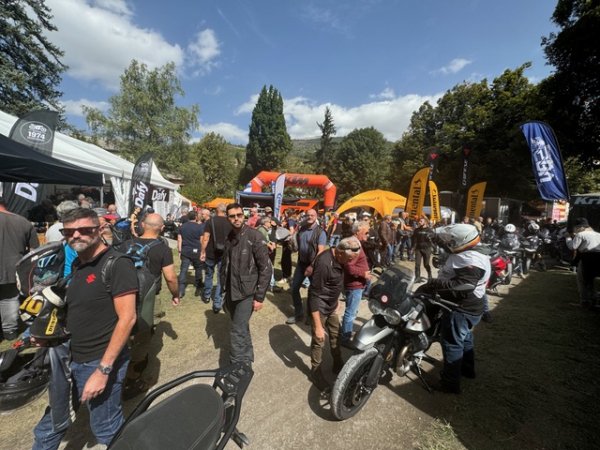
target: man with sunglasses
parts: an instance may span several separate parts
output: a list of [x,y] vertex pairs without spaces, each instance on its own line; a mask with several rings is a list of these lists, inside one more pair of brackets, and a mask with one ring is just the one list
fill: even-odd
[[230,315],[232,321],[230,335],[231,343],[230,358],[232,363],[241,362],[250,365],[254,359],[253,348],[249,326],[249,320],[253,312],[257,312],[261,309],[271,277],[272,267],[268,254],[268,250],[259,231],[245,225],[244,220],[244,213],[241,205],[235,203],[227,205],[226,214],[232,228],[226,239],[220,273],[225,300],[225,306]]
[[[77,208],[65,214],[63,218],[64,227],[61,231],[70,246],[79,254],[73,265],[73,272],[66,296],[66,326],[71,335],[70,348],[72,357],[70,366],[73,385],[73,402],[76,408],[81,403],[87,403],[90,416],[91,428],[99,444],[108,445],[122,424],[121,391],[129,360],[129,353],[126,345],[136,320],[136,295],[138,288],[137,276],[132,261],[127,258],[117,258],[112,267],[109,287],[103,281],[102,270],[109,257],[116,257],[120,254],[101,240],[101,226],[96,212],[90,209]],[[34,430],[34,449],[56,449],[67,430],[68,423],[59,429],[54,429],[50,406]]]

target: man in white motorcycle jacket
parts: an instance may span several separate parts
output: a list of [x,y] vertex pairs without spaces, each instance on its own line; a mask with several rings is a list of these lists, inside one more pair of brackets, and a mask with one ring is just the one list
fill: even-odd
[[[440,384],[435,388],[443,392],[460,394],[461,376],[475,378],[474,346],[472,330],[480,320],[484,311],[483,300],[487,283],[491,273],[489,257],[473,249],[480,241],[480,237],[475,226],[468,224],[456,224],[436,229],[436,242],[451,254],[439,272],[438,277],[422,286],[418,291],[436,292],[443,298],[459,305],[457,309],[450,311],[444,310],[441,325],[441,343],[444,361]],[[457,287],[471,284],[474,288],[457,292]]]

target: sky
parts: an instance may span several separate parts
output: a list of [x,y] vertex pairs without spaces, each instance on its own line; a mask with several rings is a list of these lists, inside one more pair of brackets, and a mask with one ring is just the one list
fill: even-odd
[[177,99],[179,106],[200,105],[199,129],[193,133],[195,141],[208,132],[217,132],[231,143],[246,145],[252,111],[262,87],[272,85],[282,94],[288,132],[293,140],[319,137],[326,106],[330,108],[338,136],[345,136],[356,128],[375,127],[389,140],[397,141],[407,129],[412,114],[425,100],[433,104],[447,91],[461,82],[491,81],[507,69],[515,69],[527,61],[533,64],[525,74],[534,84],[548,76],[553,69],[546,64],[540,39],[557,30],[550,19],[557,1],[549,0],[141,0],[46,0],[58,30],[49,34],[50,40],[65,52],[63,62],[69,66],[61,85],[68,121],[85,130],[81,105],[88,105],[107,111],[110,97],[118,94],[120,77],[133,58],[153,69],[174,61],[185,96]]

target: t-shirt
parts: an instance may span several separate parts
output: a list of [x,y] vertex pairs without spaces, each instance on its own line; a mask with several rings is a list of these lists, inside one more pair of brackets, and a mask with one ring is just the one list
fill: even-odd
[[[151,246],[147,252],[148,266],[149,271],[158,279],[157,294],[160,292],[162,285],[162,268],[174,264],[173,253],[163,238],[157,238],[160,242]],[[147,238],[135,238],[134,242],[144,245],[150,244],[157,239]]]
[[572,249],[581,252],[600,252],[600,233],[593,230],[586,230],[576,233],[572,240]]
[[16,263],[29,251],[39,246],[37,234],[31,223],[25,218],[15,214],[4,212],[0,212],[0,284],[11,284],[16,283]]
[[63,226],[62,222],[56,222],[48,228],[45,234],[45,239],[46,243],[53,242],[58,242],[64,239],[63,238],[63,237],[59,230],[63,228]]
[[194,221],[188,221],[181,226],[180,230],[180,234],[182,241],[181,254],[189,258],[199,258],[200,254],[201,244],[200,239],[205,230],[205,223],[198,223]]
[[[213,223],[214,225],[214,231],[216,235],[216,241],[224,246],[225,240],[232,228],[231,224],[227,218],[220,216],[214,216],[205,223],[205,233],[209,233],[209,240],[206,249],[206,259],[215,260],[215,238],[213,235]],[[216,257],[220,258],[222,255],[220,254]]]
[[72,357],[75,362],[82,363],[93,361],[101,358],[104,354],[118,320],[114,305],[113,298],[130,293],[137,292],[138,288],[137,274],[130,258],[119,258],[115,261],[111,277],[111,293],[108,292],[102,278],[101,271],[109,255],[119,255],[116,250],[110,248],[96,256],[93,260],[83,264],[77,259],[74,264],[73,275],[66,294],[67,311],[66,322],[67,329],[71,334],[71,347]]

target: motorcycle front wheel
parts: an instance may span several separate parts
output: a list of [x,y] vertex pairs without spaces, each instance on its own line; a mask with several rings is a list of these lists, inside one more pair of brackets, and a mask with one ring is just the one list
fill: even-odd
[[505,285],[510,285],[510,284],[512,280],[513,267],[512,262],[509,262],[507,265],[507,270],[506,268],[507,273],[503,283]]
[[528,274],[530,270],[531,266],[531,261],[532,261],[530,257],[526,257],[523,262],[523,274]]
[[345,420],[356,415],[366,403],[372,394],[374,387],[368,388],[365,384],[370,370],[379,351],[373,347],[364,352],[352,356],[348,360],[339,374],[333,387],[331,397],[331,409],[336,419],[341,420]]

